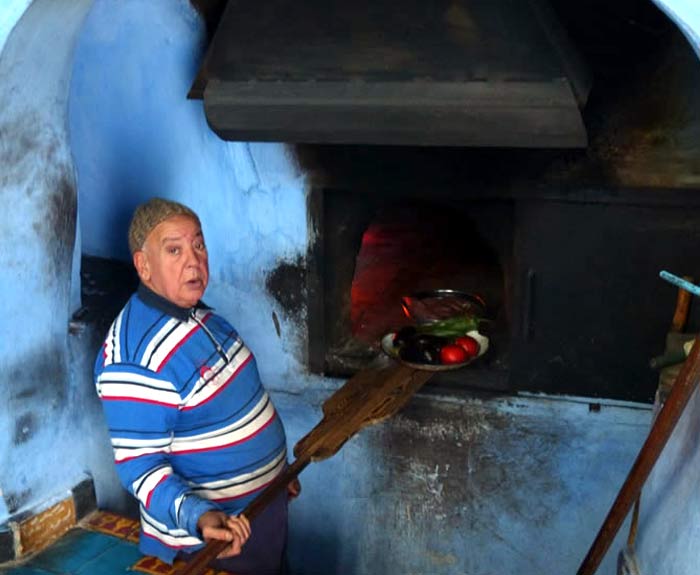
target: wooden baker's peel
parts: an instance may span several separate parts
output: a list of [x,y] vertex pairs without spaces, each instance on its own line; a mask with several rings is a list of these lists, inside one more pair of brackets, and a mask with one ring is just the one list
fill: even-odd
[[[399,364],[386,367],[371,368],[358,372],[322,404],[323,420],[294,446],[295,461],[260,493],[242,512],[249,520],[254,519],[310,462],[323,460],[332,456],[353,436],[363,428],[387,419],[399,411],[420,387],[429,380],[434,372],[416,369]],[[212,540],[200,551],[176,575],[201,575],[210,563],[230,544],[226,541]]]

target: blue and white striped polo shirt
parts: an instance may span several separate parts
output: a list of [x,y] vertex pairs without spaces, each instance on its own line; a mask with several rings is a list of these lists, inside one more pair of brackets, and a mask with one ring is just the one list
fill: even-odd
[[238,514],[286,466],[286,440],[283,426],[271,401],[261,384],[255,360],[232,326],[206,306],[200,305],[190,310],[178,307],[141,285],[112,324],[96,362],[95,379],[108,424],[118,474],[122,483],[140,502],[141,524],[140,550],[171,563],[179,550],[192,552],[202,545],[196,525],[201,513],[211,509],[221,509],[230,514]]

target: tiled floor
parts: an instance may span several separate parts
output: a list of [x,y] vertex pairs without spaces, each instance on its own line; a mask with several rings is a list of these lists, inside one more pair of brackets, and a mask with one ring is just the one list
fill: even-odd
[[9,575],[112,575],[137,572],[130,569],[141,557],[136,544],[113,536],[75,528],[47,549],[32,558],[24,565],[0,571]]
[[[136,521],[105,512],[98,512],[43,551],[33,556],[21,565],[12,567],[0,568],[0,575],[117,575],[132,574],[171,575],[182,564],[177,562],[174,567],[164,563],[152,557],[145,557],[138,551],[138,525]],[[228,575],[222,571],[216,571],[209,569],[205,575]]]

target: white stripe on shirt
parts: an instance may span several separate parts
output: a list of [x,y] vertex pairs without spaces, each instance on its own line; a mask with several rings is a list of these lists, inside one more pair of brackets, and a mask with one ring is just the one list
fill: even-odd
[[196,323],[192,321],[182,322],[175,318],[170,318],[162,327],[149,342],[143,354],[141,361],[141,365],[152,371],[157,371],[161,363],[184,338],[191,332],[199,327]]
[[[237,482],[229,487],[220,488],[215,490],[211,489],[197,489],[196,494],[206,499],[217,501],[232,499],[243,496],[258,490],[264,487],[274,480],[282,470],[286,464],[286,452],[284,452],[270,464],[256,471],[239,476],[234,480]],[[266,471],[261,473],[261,469]]]
[[150,470],[145,474],[132,483],[132,489],[134,493],[144,506],[148,507],[149,497],[157,485],[168,476],[172,475],[172,468],[169,466],[164,466],[154,470]]
[[210,450],[220,448],[240,442],[256,434],[274,419],[276,415],[275,408],[265,392],[260,400],[253,409],[248,412],[245,417],[226,427],[202,434],[185,437],[177,437],[173,438],[171,450],[173,454],[196,451]]
[[180,405],[181,399],[171,382],[125,371],[116,372],[112,371],[102,372],[98,379],[98,388],[100,396],[105,400],[116,399],[125,399],[157,403],[175,407]]
[[145,509],[141,505],[141,526],[143,533],[156,539],[171,547],[180,547],[197,545],[203,542],[199,539],[191,536],[183,529],[178,529],[168,530],[166,526],[160,522],[156,520],[150,515],[146,513]]
[[[119,363],[122,361],[121,354],[120,340],[122,319],[126,308],[122,309],[122,310],[114,321],[110,328],[109,335],[105,343],[105,366],[110,365],[113,363]],[[114,355],[114,360],[112,359],[112,355]]]
[[167,446],[161,447],[148,447],[133,449],[122,449],[117,446],[113,446],[115,462],[120,463],[137,457],[157,453],[165,453],[168,451]]

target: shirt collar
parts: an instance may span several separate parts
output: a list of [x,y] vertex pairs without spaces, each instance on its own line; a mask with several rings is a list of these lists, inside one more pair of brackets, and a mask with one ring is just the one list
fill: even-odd
[[149,288],[140,282],[137,291],[138,296],[145,304],[173,317],[181,321],[187,321],[195,309],[212,309],[200,300],[193,307],[187,308],[181,307],[166,299]]

